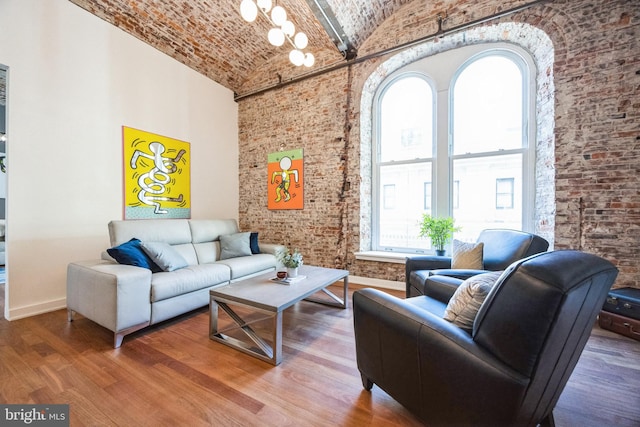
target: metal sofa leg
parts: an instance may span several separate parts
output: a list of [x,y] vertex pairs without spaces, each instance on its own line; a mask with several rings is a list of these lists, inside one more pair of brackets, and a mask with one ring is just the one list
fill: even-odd
[[150,325],[150,322],[145,322],[120,331],[118,332],[114,332],[114,348],[118,348],[121,346],[124,336],[144,328]]

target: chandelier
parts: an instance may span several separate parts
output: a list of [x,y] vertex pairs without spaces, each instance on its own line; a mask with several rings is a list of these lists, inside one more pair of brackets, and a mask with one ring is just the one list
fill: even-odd
[[293,23],[287,19],[287,14],[284,8],[277,5],[272,8],[272,0],[242,0],[240,7],[240,12],[243,19],[248,22],[254,22],[259,12],[268,20],[272,27],[268,33],[268,39],[271,44],[278,47],[283,45],[287,41],[293,48],[289,55],[290,62],[297,66],[302,66],[311,67],[315,62],[314,54],[302,52],[308,45],[308,39],[305,33],[301,32],[295,32],[295,27]]

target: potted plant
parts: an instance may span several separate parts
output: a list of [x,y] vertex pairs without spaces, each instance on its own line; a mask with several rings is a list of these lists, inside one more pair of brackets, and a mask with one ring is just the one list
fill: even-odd
[[450,217],[437,218],[425,213],[422,218],[422,221],[419,223],[420,227],[419,237],[428,237],[431,241],[432,245],[436,248],[436,255],[440,256],[444,256],[445,252],[444,247],[453,237],[453,233],[460,230],[460,227],[456,227],[454,223],[454,219]]
[[297,248],[292,253],[287,247],[284,250],[278,253],[277,259],[283,266],[287,268],[287,276],[292,278],[297,276],[298,272],[298,268],[303,264],[303,257]]

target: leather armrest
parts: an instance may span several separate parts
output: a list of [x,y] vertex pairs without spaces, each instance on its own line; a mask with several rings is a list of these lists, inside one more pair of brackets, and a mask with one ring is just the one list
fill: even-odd
[[434,275],[445,276],[456,278],[464,281],[465,280],[476,275],[477,275],[489,272],[489,270],[462,269],[435,269],[430,272],[430,275]]
[[414,256],[412,257],[407,257],[405,264],[407,272],[417,270],[449,269],[451,266],[451,257],[435,256]]
[[414,256],[412,257],[407,257],[405,261],[405,281],[407,289],[407,295],[409,295],[410,281],[411,272],[419,270],[446,269],[451,267],[451,257],[431,256]]
[[[363,376],[379,386],[397,400],[424,419],[429,419],[435,423],[451,420],[450,408],[460,408],[454,419],[461,420],[461,424],[473,424],[474,418],[495,420],[497,425],[512,416],[509,408],[517,407],[526,390],[528,379],[510,368],[474,342],[470,335],[451,323],[428,311],[375,289],[362,289],[353,294],[354,325],[358,368]],[[477,394],[477,390],[483,390],[482,399]]]

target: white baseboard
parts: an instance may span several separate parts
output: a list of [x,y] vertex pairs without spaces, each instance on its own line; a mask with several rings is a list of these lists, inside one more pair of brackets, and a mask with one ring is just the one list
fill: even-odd
[[358,276],[349,275],[349,282],[351,283],[373,287],[403,291],[407,290],[406,289],[406,283],[402,282],[371,278]]
[[[36,304],[10,309],[7,315],[7,320],[11,321],[33,316],[61,309],[66,309],[66,298],[60,298],[58,299]],[[349,280],[350,283],[378,288],[389,289],[401,291],[405,291],[406,287],[404,282],[386,280],[350,275]]]
[[10,309],[7,315],[7,320],[11,321],[33,316],[61,309],[66,309],[66,298],[60,298],[46,302]]

